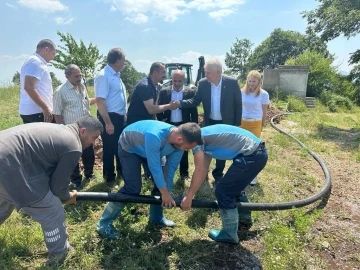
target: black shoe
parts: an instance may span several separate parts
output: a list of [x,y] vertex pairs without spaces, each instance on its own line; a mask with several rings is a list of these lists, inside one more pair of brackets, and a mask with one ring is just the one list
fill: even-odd
[[85,176],[85,179],[88,181],[97,181],[97,177],[93,174],[90,176]]
[[185,174],[180,174],[181,181],[182,180],[190,180],[189,174],[187,173]]
[[116,181],[114,180],[110,180],[112,181],[106,181],[106,183],[107,187],[112,188],[114,188],[116,184]]
[[81,191],[83,187],[81,181],[76,181],[78,182],[73,182],[74,188],[76,191]]

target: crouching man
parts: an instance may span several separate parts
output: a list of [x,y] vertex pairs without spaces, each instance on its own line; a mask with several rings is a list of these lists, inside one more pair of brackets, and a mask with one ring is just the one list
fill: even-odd
[[268,156],[265,143],[250,132],[238,127],[221,124],[210,126],[201,128],[204,144],[193,149],[195,168],[190,187],[181,204],[182,209],[186,211],[191,208],[193,198],[199,188],[207,175],[210,163],[212,158],[219,160],[233,160],[233,162],[222,179],[217,182],[215,194],[217,200],[222,221],[222,226],[221,230],[212,229],[209,233],[209,237],[218,242],[224,242],[232,244],[239,244],[239,239],[237,235],[239,220],[239,215],[235,205],[236,200],[244,189],[265,166],[267,162]]
[[0,132],[0,225],[8,218],[14,209],[22,210],[41,225],[49,255],[47,264],[52,265],[62,261],[71,247],[69,243],[66,228],[64,211],[62,203],[71,204],[76,202],[76,191],[69,193],[68,188],[70,177],[82,154],[82,150],[92,145],[103,130],[102,124],[96,119],[90,116],[84,116],[73,124],[67,125],[59,125],[48,123],[33,123],[17,126]]
[[[120,161],[123,169],[124,185],[118,192],[123,194],[136,195],[140,194],[142,185],[141,170],[141,164],[147,162],[150,171],[154,182],[154,188],[151,195],[161,195],[162,205],[150,205],[150,222],[163,226],[171,227],[176,226],[174,222],[169,220],[164,217],[162,207],[171,207],[176,206],[171,193],[173,182],[173,177],[183,155],[183,151],[189,150],[202,143],[201,132],[200,127],[194,123],[187,123],[177,127],[163,122],[151,120],[144,120],[133,123],[124,129],[119,139],[118,150]],[[120,233],[116,231],[112,223],[119,215],[124,208],[126,204],[115,202],[109,202],[106,207],[102,216],[97,224],[97,230],[100,235],[107,239],[116,239],[120,238]],[[161,164],[161,158],[166,156],[167,162],[165,173],[164,175]]]

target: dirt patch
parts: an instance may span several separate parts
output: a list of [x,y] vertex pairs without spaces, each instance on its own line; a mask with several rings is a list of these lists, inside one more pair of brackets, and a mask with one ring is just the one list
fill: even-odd
[[95,156],[95,168],[98,169],[102,169],[102,161],[103,153],[102,144],[102,140],[100,136],[95,142],[94,148]]
[[360,269],[360,201],[359,177],[360,169],[360,164],[355,162],[342,160],[335,157],[323,156],[324,161],[329,167],[332,177],[332,188],[331,195],[327,204],[323,211],[323,215],[313,226],[313,237],[320,239],[318,247],[314,247],[314,250],[328,263],[329,269]]

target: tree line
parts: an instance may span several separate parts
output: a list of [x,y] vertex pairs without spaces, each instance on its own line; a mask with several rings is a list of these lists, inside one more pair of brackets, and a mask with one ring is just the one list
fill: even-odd
[[224,72],[237,76],[240,81],[244,81],[248,72],[253,69],[261,71],[267,68],[276,68],[280,65],[308,65],[310,70],[309,74],[307,95],[320,98],[326,103],[333,97],[341,102],[347,103],[353,101],[360,106],[360,49],[350,54],[349,64],[354,66],[349,75],[343,75],[337,66],[334,66],[335,55],[330,54],[327,47],[327,42],[341,35],[348,39],[357,35],[360,31],[360,1],[346,0],[316,0],[321,3],[315,10],[302,12],[302,16],[307,19],[308,26],[305,33],[283,30],[279,28],[275,29],[267,38],[254,48],[252,43],[248,38],[237,39],[225,56],[225,63],[228,69]]
[[[321,3],[315,10],[302,12],[302,16],[308,21],[307,33],[303,33],[276,28],[267,38],[254,48],[254,44],[247,38],[237,38],[225,56],[225,63],[227,67],[225,73],[237,76],[241,82],[245,81],[247,72],[253,69],[261,71],[267,68],[276,68],[280,65],[308,65],[310,70],[309,74],[307,95],[320,98],[326,103],[333,97],[338,100],[343,100],[339,96],[343,97],[351,103],[353,101],[360,106],[360,48],[351,54],[349,64],[354,65],[349,75],[344,76],[334,64],[335,56],[328,51],[327,42],[342,35],[348,39],[357,35],[360,31],[360,1],[346,0],[316,0]],[[96,72],[106,65],[106,57],[102,55],[96,45],[91,43],[86,46],[82,40],[77,42],[71,34],[57,31],[61,43],[58,47],[54,60],[50,63],[56,68],[64,70],[65,66],[71,63],[79,66],[84,76],[85,82],[89,85],[93,85],[93,79]],[[126,65],[121,75],[123,82],[128,90],[133,89],[136,83],[147,74],[139,72],[133,67],[130,61],[126,60]],[[53,86],[56,87],[61,83],[52,72]],[[13,82],[18,84],[20,77],[18,71],[13,78]]]
[[[60,38],[60,42],[63,44],[58,45],[55,58],[49,63],[58,69],[65,70],[65,67],[70,64],[76,64],[81,69],[86,85],[92,86],[94,82],[94,77],[98,71],[106,65],[106,56],[101,54],[97,46],[91,43],[86,46],[82,39],[78,43],[70,33],[62,33],[57,30],[57,34]],[[139,80],[146,76],[146,74],[136,70],[130,61],[126,60],[124,69],[121,73],[122,80],[128,91],[134,88],[134,87]],[[56,77],[54,73],[50,71],[51,79],[52,77],[53,88],[57,87],[62,83]],[[20,84],[20,75],[17,71],[12,78],[12,82],[15,84]]]

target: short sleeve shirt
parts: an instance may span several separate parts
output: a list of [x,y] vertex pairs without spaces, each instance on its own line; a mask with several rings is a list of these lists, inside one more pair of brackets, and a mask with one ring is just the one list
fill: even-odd
[[104,69],[99,72],[95,78],[94,86],[95,90],[95,96],[98,98],[103,98],[105,101],[107,107],[107,111],[110,112],[116,113],[121,115],[125,115],[127,110],[126,105],[126,90],[125,86],[122,81],[120,76],[121,76],[119,72],[117,72],[111,67],[108,64]]
[[157,98],[157,91],[150,78],[151,77],[146,77],[137,83],[132,93],[129,107],[127,117],[127,124],[131,124],[138,121],[143,120],[149,120],[153,119],[153,115],[149,114],[143,102],[152,99],[155,105]]
[[90,108],[90,102],[87,91],[84,85],[80,85],[80,89],[79,91],[68,81],[61,85],[54,93],[54,106],[53,115],[61,115],[65,124],[71,124],[80,118],[86,115],[90,115],[89,106]]
[[35,88],[38,92],[40,96],[51,110],[53,109],[53,95],[52,80],[48,69],[46,60],[38,54],[36,53],[32,55],[26,60],[21,69],[20,76],[20,84],[21,86],[20,93],[19,114],[24,115],[29,115],[33,114],[42,113],[42,109],[33,101],[24,88],[25,80],[25,76],[35,77],[39,81],[35,84]]
[[242,112],[242,118],[255,119],[261,120],[263,115],[263,112],[262,105],[266,105],[269,104],[269,96],[268,92],[262,89],[261,90],[258,96],[256,96],[252,93],[246,94],[244,90],[241,90],[242,98],[243,109]]

